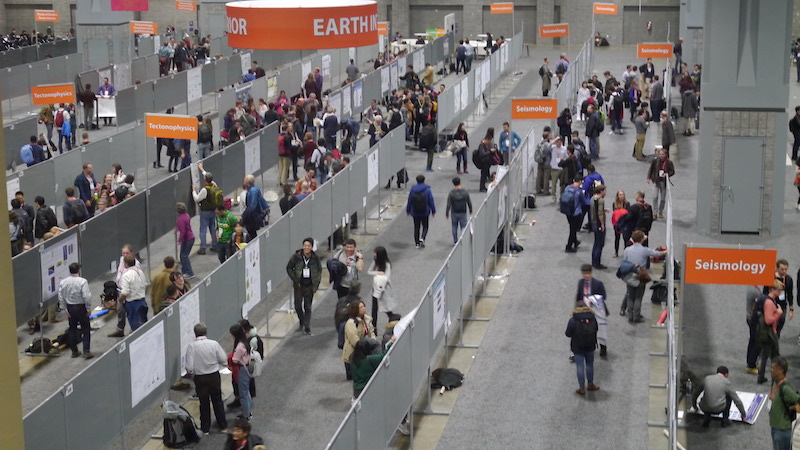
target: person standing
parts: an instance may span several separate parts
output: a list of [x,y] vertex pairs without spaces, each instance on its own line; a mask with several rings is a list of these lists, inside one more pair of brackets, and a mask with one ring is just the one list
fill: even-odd
[[[215,208],[223,202],[224,195],[222,191],[214,182],[212,173],[204,171],[202,163],[198,163],[198,169],[202,173],[204,181],[204,185],[201,189],[196,191],[194,185],[191,186],[193,199],[198,204],[200,211],[200,248],[197,253],[201,255],[206,254],[206,249],[210,247],[213,248],[217,245]],[[210,245],[207,244],[206,238],[206,234],[211,234]]]
[[549,67],[549,58],[544,58],[544,63],[540,68],[538,73],[541,78],[542,97],[549,97],[549,91],[551,88],[551,79],[553,75]]
[[589,152],[592,159],[596,159],[599,158],[600,147],[599,144],[599,137],[605,127],[599,113],[596,110],[596,106],[592,104],[589,105],[587,110],[588,116],[586,123],[586,129],[585,134],[589,142]]
[[160,313],[162,303],[167,296],[167,289],[171,283],[170,278],[171,273],[174,271],[175,259],[173,256],[168,256],[163,259],[163,264],[164,268],[157,272],[156,274],[151,276],[151,305],[153,308],[153,315]]
[[96,187],[95,181],[93,175],[93,166],[89,163],[83,163],[83,171],[75,178],[74,185],[78,190],[80,199],[84,202],[85,205],[90,218],[94,215],[96,204],[93,194]]
[[[503,129],[499,136],[499,148],[503,155],[506,165],[510,162],[511,155],[519,146],[521,142],[521,137],[515,132],[511,130],[509,122],[503,122]],[[568,132],[566,136],[570,136]],[[570,124],[571,122],[571,115],[570,117]]]
[[[604,285],[600,280],[593,277],[592,265],[584,264],[580,266],[582,278],[578,281],[575,299],[575,303],[582,302],[586,303],[586,299],[592,296],[598,296],[602,297],[603,301],[602,305],[604,310],[599,313],[604,317],[609,315],[605,306],[606,291]],[[600,345],[600,356],[603,357],[607,356],[607,347],[605,338],[600,339],[600,323],[598,319],[598,338]]]
[[550,164],[548,171],[551,182],[551,192],[552,200],[555,202],[558,197],[559,193],[557,189],[559,182],[561,186],[561,192],[563,192],[565,188],[564,183],[561,179],[561,173],[562,171],[561,162],[567,158],[567,149],[563,144],[560,136],[556,136],[550,150],[551,153]]
[[647,282],[642,278],[644,274],[649,278],[647,271],[650,256],[664,256],[668,253],[665,251],[656,251],[642,245],[646,237],[644,231],[637,230],[632,233],[633,245],[626,248],[623,253],[624,259],[634,265],[634,270],[638,271],[639,275],[639,283],[637,287],[632,287],[626,284],[626,305],[628,322],[632,324],[644,322],[645,320],[641,314],[642,298],[644,294]]
[[123,304],[126,310],[129,323],[132,331],[134,331],[143,325],[147,320],[147,313],[148,309],[145,299],[145,289],[146,287],[145,278],[141,269],[135,266],[138,264],[132,253],[124,257],[125,270],[121,276],[119,303]]
[[[795,116],[792,117],[789,122],[789,131],[792,133],[794,140],[792,148],[792,155],[791,159],[796,162],[798,158],[798,149],[800,149],[800,106],[795,106]],[[798,67],[800,67],[800,63],[798,63]]]
[[645,112],[643,109],[638,109],[636,113],[636,117],[634,120],[634,125],[636,132],[636,141],[634,149],[634,155],[637,161],[647,161],[643,154],[643,148],[645,143],[646,135],[649,125],[644,116]]
[[666,110],[662,110],[660,113],[661,120],[662,134],[662,145],[663,149],[667,152],[667,157],[669,157],[669,151],[670,147],[676,143],[676,139],[675,134],[674,127]]
[[650,87],[650,93],[649,98],[655,120],[655,122],[659,122],[659,118],[664,116],[660,115],[666,109],[666,102],[664,99],[664,90],[663,83],[660,79],[659,75],[655,75],[653,78],[654,81]]
[[355,63],[353,59],[349,59],[350,64],[349,64],[346,69],[346,73],[348,77],[349,78],[353,81],[356,81],[358,77],[360,71],[358,67]]
[[682,93],[681,102],[681,116],[684,122],[683,131],[684,136],[693,136],[694,120],[699,110],[698,93],[699,91],[695,88],[690,89]]
[[769,413],[772,441],[774,450],[791,450],[792,446],[792,417],[797,411],[800,401],[800,397],[792,387],[787,383],[788,361],[783,357],[778,356],[772,362],[771,366],[772,386],[770,390],[769,398],[772,402]]
[[248,237],[248,242],[256,238],[258,230],[264,226],[264,219],[269,210],[269,206],[267,202],[263,197],[261,190],[255,184],[255,178],[251,173],[244,176],[243,188],[246,192],[245,202],[246,208],[242,215],[242,221],[247,229]]
[[[777,326],[777,335],[779,339],[784,325],[788,314],[789,321],[793,319],[794,303],[794,297],[793,293],[794,285],[794,281],[788,273],[789,262],[785,259],[778,259],[776,262],[775,279],[783,283],[784,287],[777,299],[777,304],[782,308],[782,313]],[[769,294],[769,287],[765,286],[762,293]]]
[[458,125],[456,132],[453,136],[453,142],[455,142],[457,149],[455,153],[457,161],[457,173],[462,174],[462,165],[463,167],[463,173],[468,175],[468,164],[467,157],[469,145],[468,133],[463,122]]
[[84,89],[78,95],[78,101],[83,104],[84,120],[82,127],[87,130],[94,128],[94,112],[95,104],[97,100],[96,95],[92,90],[91,84],[86,84]]
[[321,280],[322,267],[319,259],[313,250],[314,242],[313,238],[308,237],[303,240],[302,248],[296,251],[287,264],[286,270],[293,283],[294,293],[294,304],[299,322],[299,331],[303,331],[307,335],[311,335],[310,323],[312,315],[312,303],[314,294],[318,288]]
[[339,260],[346,268],[346,273],[342,278],[336,291],[339,300],[349,294],[350,288],[352,282],[359,279],[359,273],[364,267],[363,256],[361,252],[356,250],[357,242],[353,239],[349,239],[344,242],[344,247],[335,254],[334,258]]
[[460,73],[461,69],[464,69],[465,73],[466,73],[465,61],[466,57],[466,50],[464,47],[464,41],[463,39],[459,41],[459,45],[456,48],[456,74]]
[[384,246],[379,246],[374,249],[373,259],[366,273],[373,277],[372,302],[372,322],[373,328],[377,329],[377,318],[380,304],[390,322],[394,307],[396,306],[390,293],[391,279],[391,264],[386,250]]
[[463,189],[461,185],[461,181],[460,177],[454,177],[452,180],[454,187],[448,195],[446,207],[446,218],[451,218],[452,231],[454,244],[458,242],[459,231],[465,229],[468,220],[473,211],[472,203],[470,197],[469,192]]
[[707,376],[700,385],[695,387],[692,396],[692,408],[698,409],[698,404],[697,399],[702,391],[703,397],[700,401],[699,406],[704,415],[702,426],[707,428],[710,424],[711,416],[715,414],[722,414],[722,421],[721,425],[723,428],[731,425],[729,414],[732,403],[735,403],[743,419],[747,417],[747,411],[728,377],[729,372],[727,366],[719,366],[715,374]]
[[238,221],[231,211],[227,210],[222,204],[216,207],[216,221],[217,243],[215,244],[218,257],[220,264],[224,263],[228,256],[233,253],[230,247],[234,231]]
[[591,198],[590,209],[590,216],[592,219],[592,224],[594,235],[594,241],[592,249],[592,267],[599,269],[606,269],[607,267],[601,263],[602,251],[605,243],[606,233],[606,211],[605,206],[606,186],[602,185],[595,187],[595,195]]
[[180,247],[180,257],[181,271],[185,279],[189,280],[195,277],[189,256],[191,250],[195,242],[195,238],[191,228],[190,218],[187,212],[186,204],[182,202],[177,202],[176,209],[178,215],[176,219],[176,230],[178,234],[177,240]]
[[675,173],[673,162],[668,158],[666,150],[662,148],[658,150],[658,157],[652,161],[647,176],[647,183],[653,183],[655,190],[653,207],[657,207],[657,214],[656,218],[662,219],[666,198],[666,185],[669,179],[673,177]]
[[59,155],[63,153],[63,141],[66,140],[67,152],[72,150],[70,114],[65,108],[66,104],[59,104],[59,106],[55,113],[55,123],[59,137],[58,142]]
[[185,356],[185,369],[194,379],[196,392],[200,405],[200,415],[201,429],[205,436],[209,434],[211,423],[210,409],[213,405],[215,417],[221,433],[227,433],[227,422],[222,398],[221,383],[219,367],[226,364],[227,360],[226,354],[218,342],[207,338],[207,326],[201,322],[194,325],[195,340],[188,345]]
[[229,360],[231,366],[231,370],[236,369],[236,373],[239,390],[239,398],[241,405],[242,413],[238,418],[249,421],[252,417],[252,398],[249,387],[250,383],[250,374],[248,369],[248,365],[250,361],[250,341],[240,323],[236,323],[230,327],[229,331],[234,340],[234,349],[233,354]]
[[[103,83],[98,90],[97,95],[106,98],[111,98],[116,96],[117,92],[114,86],[108,82],[110,78],[106,77],[103,79]],[[105,126],[111,125],[112,117],[103,117],[104,123]]]
[[435,216],[436,212],[434,200],[430,186],[426,185],[424,175],[418,175],[416,178],[417,184],[410,189],[406,210],[407,215],[412,216],[414,223],[414,239],[416,248],[424,248],[429,225],[429,216]]
[[[121,256],[118,262],[115,280],[119,290],[121,288],[122,278],[127,269],[125,262],[125,259],[129,256],[134,257],[134,266],[141,271],[141,264],[134,256],[135,254],[130,244],[124,244],[121,249]],[[116,328],[116,330],[108,335],[108,337],[124,337],[124,331],[127,318],[127,312],[121,300],[118,300],[116,309],[118,318]]]
[[536,187],[536,195],[550,195],[549,189],[549,170],[551,154],[550,131],[544,131],[542,135],[542,139],[539,143],[534,153],[534,160],[537,164]]
[[749,337],[746,358],[746,367],[745,372],[751,374],[758,374],[757,362],[760,351],[756,341],[759,316],[760,313],[756,311],[756,305],[762,294],[761,290],[758,286],[752,285],[747,287],[746,296],[746,321],[749,331]]
[[779,347],[778,328],[778,324],[783,311],[777,300],[783,293],[785,286],[781,281],[775,280],[772,286],[769,287],[769,293],[765,295],[763,293],[756,302],[753,312],[759,314],[758,320],[756,342],[760,350],[760,359],[761,363],[759,367],[757,380],[758,384],[764,384],[767,380],[765,376],[766,364],[766,360],[770,359],[774,362],[780,353]]
[[594,382],[594,354],[597,343],[597,337],[598,325],[595,316],[591,310],[583,301],[579,301],[576,305],[568,322],[565,335],[571,339],[570,343],[570,347],[575,357],[576,368],[579,387],[576,391],[577,394],[582,396],[586,394],[586,391],[596,391],[600,389]]
[[63,279],[59,282],[58,297],[60,309],[67,311],[69,325],[68,342],[73,358],[81,356],[76,344],[81,339],[83,346],[83,359],[90,359],[95,356],[90,352],[91,331],[89,318],[91,309],[91,294],[87,280],[79,275],[81,264],[72,262],[69,266],[70,276]]
[[583,197],[583,193],[580,186],[583,179],[580,175],[576,175],[573,180],[573,183],[566,187],[565,191],[560,198],[560,212],[566,216],[569,229],[569,235],[565,250],[568,253],[576,253],[580,242],[577,238],[577,233],[580,227],[582,216],[582,209],[584,204]]
[[352,380],[352,373],[350,364],[351,360],[351,356],[357,343],[365,337],[376,339],[375,329],[372,324],[372,317],[366,314],[366,306],[362,301],[358,300],[350,302],[349,309],[349,316],[344,325],[344,344],[342,350],[342,360],[345,366],[346,380]]
[[480,182],[480,192],[487,192],[486,182],[490,179],[490,169],[493,164],[494,154],[497,150],[492,142],[494,137],[494,128],[490,127],[478,147],[478,153],[481,166],[479,167],[481,171]]

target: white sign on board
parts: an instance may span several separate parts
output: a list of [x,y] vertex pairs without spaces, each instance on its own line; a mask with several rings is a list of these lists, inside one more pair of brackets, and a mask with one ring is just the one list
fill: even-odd
[[368,155],[368,192],[371,192],[374,188],[378,186],[379,182],[379,151],[374,151]]
[[134,407],[162,384],[166,381],[166,361],[164,335],[164,322],[159,320],[159,323],[129,344],[131,391],[131,405]]
[[246,300],[242,307],[242,317],[247,318],[249,311],[257,305],[261,300],[261,287],[260,250],[258,240],[254,240],[244,247],[245,257],[245,284]]
[[260,170],[260,135],[245,141],[245,174],[254,174]]
[[195,289],[182,296],[179,303],[180,314],[181,364],[181,375],[185,375],[187,371],[185,362],[186,356],[186,351],[190,343],[195,340],[194,327],[200,320],[199,290]]
[[187,71],[187,98],[189,102],[194,101],[200,99],[202,96],[202,66],[198,66]]

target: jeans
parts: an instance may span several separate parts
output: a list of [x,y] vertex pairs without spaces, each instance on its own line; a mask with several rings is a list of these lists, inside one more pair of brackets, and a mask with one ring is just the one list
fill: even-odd
[[756,364],[760,351],[756,341],[757,324],[752,320],[748,323],[749,333],[749,338],[746,357],[746,364],[748,368],[755,368]]
[[217,250],[217,253],[220,264],[225,262],[229,255],[230,243],[228,242],[223,243],[218,241],[214,246]]
[[593,384],[594,369],[593,367],[594,357],[594,350],[587,352],[574,352],[578,382],[581,389],[586,388],[586,381],[589,385]]
[[[589,147],[590,155],[592,159],[597,159],[599,156],[599,137],[590,137],[588,138],[589,142]],[[621,129],[621,124],[619,128]]]
[[249,418],[252,413],[252,398],[249,391],[250,375],[246,366],[240,365],[238,372],[239,400],[240,399],[242,414],[245,418]]
[[577,233],[580,227],[581,223],[582,215],[566,215],[568,223],[569,229],[569,234],[568,241],[566,247],[567,250],[573,249],[577,249],[578,244]]
[[46,130],[47,141],[50,146],[54,148],[56,147],[56,146],[52,140],[53,132],[53,123],[51,122],[52,123],[47,123],[45,124]]
[[305,331],[310,331],[310,322],[312,315],[312,303],[314,292],[314,288],[310,285],[305,286],[295,283],[294,286],[294,305],[298,318],[300,324]]
[[465,72],[469,72],[471,70],[473,59],[474,57],[471,55],[467,55],[465,58]]
[[58,131],[59,138],[58,141],[58,149],[60,154],[63,153],[63,149],[62,144],[63,141],[66,141],[67,152],[72,150],[71,136],[69,135],[64,135],[60,129]]
[[225,410],[222,399],[221,384],[219,372],[216,372],[211,374],[195,375],[194,379],[197,396],[200,404],[200,416],[201,430],[209,433],[211,425],[210,409],[213,404],[215,417],[220,428],[223,429],[227,428],[227,421],[225,415]]
[[792,431],[791,429],[783,430],[779,430],[771,427],[771,433],[773,445],[773,450],[791,450]]
[[427,235],[429,224],[429,216],[422,217],[413,217],[414,223],[414,238],[415,244],[419,244],[424,241]]
[[[73,352],[77,352],[77,344],[79,337],[82,341],[84,354],[90,352],[90,323],[85,304],[66,304],[67,310],[69,317],[69,347]],[[80,330],[77,329],[80,324]]]
[[606,236],[606,230],[604,229],[601,231],[599,227],[595,223],[594,228],[594,243],[592,249],[592,265],[596,267],[601,264],[601,258]]
[[129,300],[125,302],[125,307],[127,314],[129,323],[132,331],[134,331],[143,325],[147,320],[147,314],[148,308],[144,298]]
[[467,152],[467,148],[465,147],[456,152],[457,164],[457,171],[463,167],[462,171],[466,172],[468,168]]
[[197,144],[198,148],[198,159],[203,159],[207,157],[210,153],[212,144],[209,142],[205,143],[199,143]]
[[654,180],[654,197],[653,205],[654,213],[657,211],[659,215],[663,214],[665,204],[666,196],[666,180]]
[[189,256],[189,254],[194,244],[195,240],[196,239],[192,238],[188,240],[180,243],[180,254],[181,272],[186,276],[194,276],[194,274]]
[[117,325],[116,327],[118,331],[123,332],[125,328],[127,316],[127,311],[124,305],[118,303],[116,311],[117,311]]
[[180,159],[180,170],[182,170],[185,168],[190,166],[192,162],[191,158],[191,154],[187,149],[184,154],[184,157]]
[[642,300],[646,287],[646,283],[641,283],[641,281],[639,286],[634,288],[626,285],[627,293],[626,295],[627,299],[627,315],[629,321],[633,321],[641,317],[641,310]]
[[461,213],[457,213],[453,212],[451,215],[452,231],[454,243],[458,242],[459,229],[463,230],[466,226],[468,219],[468,214],[465,212]]
[[206,233],[208,232],[211,236],[211,246],[213,247],[217,244],[216,227],[216,214],[214,210],[206,211],[201,209],[200,214],[200,248],[205,249],[208,247],[206,241]]
[[611,123],[611,127],[612,131],[620,130],[621,131],[623,129],[621,116],[615,111],[610,114]]

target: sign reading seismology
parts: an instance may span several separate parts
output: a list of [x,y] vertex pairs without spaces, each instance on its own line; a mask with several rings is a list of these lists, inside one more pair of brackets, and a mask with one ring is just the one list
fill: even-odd
[[164,114],[145,114],[146,134],[147,137],[154,137],[192,140],[197,139],[198,123],[196,117],[192,116]]
[[378,37],[377,3],[369,0],[286,0],[279,2],[263,0],[230,2],[226,4],[227,18],[226,28],[229,46],[237,48],[275,50],[280,49],[286,50],[359,47],[377,44]]
[[35,105],[48,105],[58,103],[75,103],[75,86],[71,83],[67,83],[65,84],[42,85],[32,87],[31,90],[32,103]]
[[692,247],[686,249],[685,283],[704,284],[757,285],[771,285],[774,279],[775,265],[777,257],[777,250],[768,249],[762,250],[727,248],[704,248]]
[[40,22],[58,22],[60,19],[60,12],[53,10],[35,10],[35,21]]
[[610,15],[618,15],[618,5],[611,3],[602,3],[595,2],[593,5],[593,14]]
[[558,114],[558,103],[557,99],[512,99],[512,106],[511,119],[516,120],[557,119]]
[[180,11],[184,11],[193,12],[196,10],[196,3],[192,1],[178,0],[175,3],[175,9]]
[[514,3],[492,3],[490,6],[490,14],[512,14],[514,11]]
[[637,46],[637,58],[671,58],[673,54],[673,45],[670,43],[639,43]]
[[539,37],[544,38],[569,37],[569,25],[565,23],[555,24],[541,25],[539,28]]

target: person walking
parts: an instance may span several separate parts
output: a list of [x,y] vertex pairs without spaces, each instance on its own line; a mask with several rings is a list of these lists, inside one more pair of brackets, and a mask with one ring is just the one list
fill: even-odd
[[226,354],[218,342],[207,338],[207,326],[202,322],[194,325],[195,340],[188,344],[185,355],[185,366],[187,373],[193,377],[197,396],[200,404],[200,417],[201,429],[205,436],[210,432],[211,422],[210,410],[213,405],[215,418],[222,434],[227,432],[227,421],[222,396],[219,367],[226,364],[227,360]]
[[592,249],[592,267],[600,270],[608,268],[601,263],[601,258],[606,236],[606,210],[605,206],[606,186],[601,184],[595,187],[595,194],[592,196],[590,206],[590,214],[594,235],[594,241]]
[[255,178],[251,173],[244,176],[243,188],[246,192],[246,208],[242,215],[241,220],[247,230],[248,236],[248,242],[256,238],[258,230],[264,226],[265,222],[264,218],[269,213],[269,207],[268,203],[263,197],[261,189],[255,185]]
[[312,335],[310,325],[312,314],[312,303],[314,294],[317,290],[321,280],[322,268],[319,258],[313,250],[314,242],[313,238],[309,237],[303,240],[302,247],[293,254],[286,267],[287,274],[293,282],[294,294],[294,304],[299,322],[299,331],[303,331],[307,335]]
[[771,403],[769,414],[772,441],[774,450],[791,450],[792,446],[792,420],[797,411],[800,400],[800,396],[787,382],[788,362],[784,357],[778,356],[772,362],[771,367],[772,385],[769,396]]
[[583,214],[582,209],[584,204],[583,197],[583,193],[580,186],[584,177],[577,175],[573,178],[573,183],[567,186],[560,198],[560,212],[566,216],[569,228],[569,235],[565,250],[568,253],[576,253],[580,242],[577,238],[577,233],[580,227],[581,221]]
[[661,120],[662,136],[661,144],[663,149],[666,151],[667,155],[669,158],[669,151],[670,147],[676,143],[676,139],[675,134],[674,127],[666,110],[662,110],[660,113]]
[[634,148],[634,155],[637,161],[647,161],[643,154],[643,148],[645,143],[646,135],[649,126],[649,122],[645,120],[643,108],[636,111],[636,116],[634,120],[634,125],[636,132],[636,140]]
[[424,175],[418,175],[416,178],[417,184],[411,188],[408,199],[406,209],[407,215],[412,216],[414,221],[414,239],[416,248],[424,248],[429,225],[429,216],[435,216],[436,210],[434,200],[430,186],[426,185]]
[[655,218],[662,219],[666,198],[666,185],[669,179],[673,177],[675,173],[673,162],[668,158],[666,150],[662,148],[658,150],[658,157],[652,161],[647,176],[647,183],[653,183],[655,190],[653,207],[657,207],[657,215],[654,214]]
[[367,274],[373,277],[372,302],[372,324],[374,329],[377,329],[377,318],[380,305],[386,314],[387,318],[391,318],[394,309],[396,305],[391,294],[391,264],[386,250],[384,246],[379,246],[374,249],[373,260],[368,269]]
[[176,206],[176,210],[178,214],[176,221],[177,240],[180,247],[180,257],[181,271],[185,279],[191,279],[195,277],[190,260],[189,255],[194,244],[195,238],[191,228],[190,218],[187,212],[186,204],[182,202],[177,202]]
[[694,388],[692,395],[692,407],[698,410],[698,404],[697,399],[702,391],[703,397],[699,403],[699,409],[703,412],[704,416],[702,427],[709,427],[711,420],[711,416],[717,414],[722,414],[722,421],[721,425],[723,428],[731,425],[729,414],[731,408],[731,404],[735,403],[743,419],[747,417],[747,411],[728,377],[729,371],[726,366],[719,366],[715,374],[706,376],[702,383]]
[[454,187],[448,195],[446,207],[446,218],[451,220],[453,238],[454,244],[458,242],[459,231],[465,228],[469,217],[473,211],[472,203],[470,197],[469,192],[463,189],[461,185],[461,181],[460,177],[454,177],[452,180]]
[[683,120],[683,136],[692,136],[695,127],[693,122],[699,110],[699,104],[698,97],[699,91],[695,88],[691,88],[682,93],[681,102],[681,117]]
[[253,397],[250,396],[250,373],[246,367],[250,362],[250,338],[248,338],[240,324],[236,323],[230,327],[229,331],[233,337],[233,355],[228,359],[232,369],[236,367],[236,380],[239,385],[239,400],[242,406],[242,413],[238,417],[239,419],[250,420],[253,416]]
[[570,338],[570,347],[575,357],[576,368],[579,387],[575,392],[583,397],[587,391],[596,391],[600,389],[598,385],[594,384],[594,353],[596,348],[598,325],[592,310],[581,300],[576,305],[568,322],[565,335]]
[[757,380],[758,384],[763,384],[768,380],[765,376],[766,364],[767,359],[771,359],[774,365],[775,360],[780,354],[778,331],[780,319],[783,313],[783,308],[780,306],[778,298],[784,293],[785,286],[782,282],[776,279],[769,288],[769,294],[762,294],[756,302],[754,312],[758,314],[758,318],[756,343],[760,349],[760,363]]
[[550,88],[551,90],[552,77],[553,75],[549,67],[549,58],[544,58],[544,62],[542,66],[541,65],[538,72],[541,79],[542,97],[548,97]]
[[82,356],[77,347],[77,342],[82,341],[83,349],[82,357],[89,360],[95,356],[90,352],[91,332],[89,316],[91,309],[91,294],[87,280],[79,275],[81,264],[72,262],[69,266],[70,276],[63,279],[59,282],[58,297],[60,309],[67,311],[69,325],[68,336],[68,342],[73,358]]
[[[576,303],[582,302],[592,309],[598,324],[598,332],[597,336],[600,349],[599,357],[607,357],[607,322],[606,318],[609,314],[605,303],[606,291],[603,282],[593,276],[592,266],[588,264],[583,264],[580,269],[582,277],[578,282],[575,299]],[[570,359],[574,362],[574,354]]]

